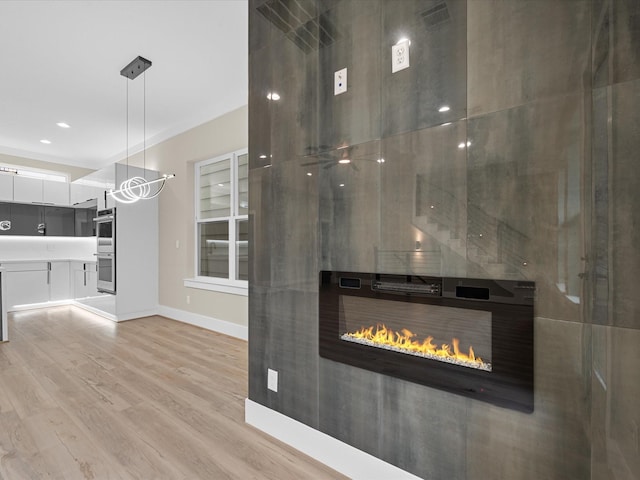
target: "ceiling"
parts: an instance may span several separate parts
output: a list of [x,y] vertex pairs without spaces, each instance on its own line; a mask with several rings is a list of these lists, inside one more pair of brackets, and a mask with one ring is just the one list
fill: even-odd
[[[98,170],[140,149],[144,144],[148,147],[246,104],[248,92],[248,18],[247,0],[151,1],[91,1],[73,0],[22,1],[2,0],[0,4],[0,153]],[[144,74],[132,81],[120,75],[120,70],[139,55],[154,63]],[[70,129],[59,128],[58,121],[70,124]],[[42,139],[50,140],[50,144],[40,143]]]

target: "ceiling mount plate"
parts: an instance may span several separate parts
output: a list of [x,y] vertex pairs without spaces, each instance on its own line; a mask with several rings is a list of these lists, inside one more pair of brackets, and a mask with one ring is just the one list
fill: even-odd
[[152,66],[152,62],[140,56],[139,56],[133,60],[125,67],[120,71],[120,74],[132,80],[134,79],[146,70]]

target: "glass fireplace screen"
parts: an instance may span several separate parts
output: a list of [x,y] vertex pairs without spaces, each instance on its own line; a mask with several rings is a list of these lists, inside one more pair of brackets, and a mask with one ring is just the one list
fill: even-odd
[[340,295],[340,336],[342,340],[433,360],[491,372],[491,312],[479,310],[414,303]]

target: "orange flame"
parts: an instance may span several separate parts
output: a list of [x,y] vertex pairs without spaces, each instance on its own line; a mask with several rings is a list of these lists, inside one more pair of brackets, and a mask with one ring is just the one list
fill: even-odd
[[358,331],[342,335],[343,339],[380,347],[389,347],[393,350],[398,350],[404,353],[410,353],[447,362],[490,371],[491,365],[484,362],[480,357],[476,357],[472,346],[469,347],[468,353],[460,352],[459,339],[454,337],[451,343],[453,348],[448,344],[444,343],[439,346],[433,343],[433,337],[429,336],[421,341],[415,340],[416,334],[405,328],[397,332],[388,328],[383,323],[376,326],[362,327]]

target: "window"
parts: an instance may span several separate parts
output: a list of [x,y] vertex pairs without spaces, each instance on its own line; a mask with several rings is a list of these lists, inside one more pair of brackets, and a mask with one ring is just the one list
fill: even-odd
[[209,160],[195,164],[196,225],[196,279],[184,281],[186,286],[224,291],[246,295],[248,276],[248,158],[247,151],[243,150]]

